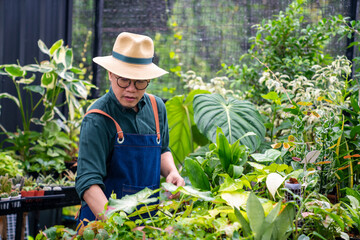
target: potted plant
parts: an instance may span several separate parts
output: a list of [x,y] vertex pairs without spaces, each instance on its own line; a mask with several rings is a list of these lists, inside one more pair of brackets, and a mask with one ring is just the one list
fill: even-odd
[[0,194],[0,209],[7,209],[9,208],[9,204],[10,198],[8,193],[4,192]]
[[[70,146],[73,142],[75,138],[69,136],[65,133],[67,128],[67,122],[75,119],[75,113],[81,108],[78,99],[86,99],[90,88],[96,87],[88,81],[76,79],[75,74],[83,74],[82,70],[73,66],[73,54],[72,49],[64,45],[63,40],[59,40],[49,48],[39,39],[38,44],[40,50],[50,58],[39,63],[22,66],[19,64],[10,64],[0,65],[0,74],[8,77],[3,80],[9,80],[13,82],[17,94],[14,96],[8,93],[0,93],[0,98],[7,98],[13,101],[19,109],[22,121],[22,128],[19,127],[15,133],[8,131],[1,126],[1,130],[6,134],[7,138],[4,142],[10,143],[9,149],[15,151],[20,161],[25,172],[47,172],[54,169],[60,174],[64,169],[64,161],[66,157],[71,158],[66,151],[70,151]],[[34,94],[41,97],[37,102],[30,101],[30,104],[24,104],[24,93],[26,98],[33,99]],[[43,126],[44,131],[40,132],[32,131],[30,125],[35,124]],[[42,104],[43,110],[42,115],[39,119],[34,117],[35,112],[39,110]],[[40,84],[34,84],[36,77],[36,73],[41,74]],[[66,114],[62,113],[58,108],[66,105],[68,110]],[[60,101],[60,97],[63,92],[66,97],[65,101]]]
[[18,190],[14,190],[10,193],[10,197],[11,203],[13,208],[16,208],[21,206],[21,200],[20,202],[21,196],[21,195]]

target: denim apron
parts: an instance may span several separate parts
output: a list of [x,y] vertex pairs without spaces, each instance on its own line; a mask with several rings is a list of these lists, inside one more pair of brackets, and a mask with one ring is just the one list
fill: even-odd
[[[161,145],[158,112],[155,97],[149,94],[155,118],[156,129],[156,133],[143,135],[139,134],[131,134],[123,133],[118,123],[109,115],[101,110],[95,109],[90,110],[85,114],[96,113],[101,114],[106,116],[113,120],[117,131],[113,154],[112,155],[106,177],[104,179],[105,190],[104,192],[107,198],[109,198],[112,192],[116,193],[118,199],[119,199],[126,195],[134,194],[147,187],[148,188],[154,190],[159,188],[160,182]],[[95,217],[87,204],[81,207],[78,223],[79,223],[85,219],[91,221],[95,220]],[[82,224],[87,225],[86,220]],[[158,195],[152,196],[153,197],[157,197]]]

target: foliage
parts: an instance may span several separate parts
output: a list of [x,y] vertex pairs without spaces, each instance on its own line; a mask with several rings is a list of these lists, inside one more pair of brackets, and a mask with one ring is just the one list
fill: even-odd
[[285,207],[280,214],[281,206],[281,202],[277,203],[276,205],[265,218],[264,210],[260,202],[254,193],[250,193],[247,202],[246,207],[246,211],[248,220],[246,220],[242,213],[235,207],[235,214],[239,222],[241,223],[243,232],[245,237],[251,237],[248,239],[286,239],[291,234],[292,222],[294,220],[295,214],[294,207],[290,204]]
[[[54,169],[59,172],[63,171],[65,159],[71,157],[63,150],[66,149],[71,153],[69,146],[74,147],[76,139],[74,135],[75,128],[79,128],[79,125],[73,125],[76,120],[76,115],[83,112],[80,106],[79,98],[86,99],[89,89],[94,86],[87,81],[75,79],[75,74],[83,74],[80,69],[73,67],[73,53],[71,49],[63,45],[63,40],[60,40],[53,44],[50,49],[39,39],[38,44],[41,51],[49,57],[49,60],[45,60],[38,64],[33,64],[22,66],[20,64],[4,65],[0,65],[0,73],[7,76],[13,83],[16,89],[17,96],[13,96],[7,93],[1,93],[0,98],[7,98],[13,101],[19,109],[22,119],[22,129],[18,128],[15,134],[8,131],[2,126],[0,126],[3,131],[8,137],[5,141],[11,145],[8,148],[16,151],[18,159],[22,161],[23,167],[25,171],[45,172]],[[31,123],[42,125],[44,130],[40,133],[31,130]],[[24,99],[22,91],[26,91],[30,100],[30,104],[29,108],[24,103]],[[58,108],[67,105],[67,119]],[[34,117],[34,113],[39,109],[43,111],[42,115],[39,119]],[[64,134],[58,126],[60,122],[69,135]],[[36,80],[37,73],[42,75],[40,81],[37,85]],[[61,119],[56,124],[54,121],[55,114]],[[65,97],[64,103],[60,99],[62,93]],[[41,98],[34,104],[35,96]],[[27,72],[34,72],[30,77]]]
[[[338,24],[326,20],[312,23],[304,10],[307,0],[295,0],[290,5],[285,12],[281,12],[272,19],[264,20],[259,24],[253,25],[257,31],[255,37],[250,38],[251,46],[248,53],[240,58],[242,65],[231,65],[223,64],[223,70],[229,78],[235,81],[233,86],[239,87],[241,92],[251,98],[252,101],[259,103],[263,102],[260,95],[265,90],[262,84],[258,80],[261,76],[261,71],[269,69],[273,72],[278,72],[289,77],[287,81],[291,81],[297,76],[303,76],[307,78],[312,78],[314,72],[311,66],[328,64],[332,59],[325,51],[332,38],[338,31]],[[249,56],[253,60],[247,60]]]
[[184,95],[176,96],[167,101],[166,104],[167,114],[169,127],[170,141],[169,146],[172,151],[174,158],[175,162],[182,164],[185,158],[188,154],[193,152],[199,146],[207,144],[207,139],[203,136],[199,132],[194,121],[193,100],[194,96],[201,93],[205,93],[208,91],[200,90],[193,90],[189,95],[185,97]]
[[260,115],[251,103],[246,101],[240,101],[233,98],[224,99],[221,95],[216,94],[206,95],[201,94],[194,97],[194,118],[199,130],[214,143],[217,136],[216,132],[217,127],[221,128],[231,144],[237,141],[241,137],[251,132],[256,134],[256,136],[247,136],[239,141],[248,147],[251,151],[255,151],[260,146],[265,134],[265,129]]
[[2,151],[4,152],[0,152],[0,160],[1,158],[0,165],[0,174],[1,176],[7,174],[12,177],[22,173],[21,162],[16,160],[14,157],[15,156],[15,152],[9,151]]

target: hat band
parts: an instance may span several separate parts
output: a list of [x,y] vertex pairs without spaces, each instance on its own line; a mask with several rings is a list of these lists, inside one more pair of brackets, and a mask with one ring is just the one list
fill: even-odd
[[134,64],[151,64],[152,62],[152,58],[138,58],[128,57],[114,51],[113,50],[112,55],[113,57],[124,62]]

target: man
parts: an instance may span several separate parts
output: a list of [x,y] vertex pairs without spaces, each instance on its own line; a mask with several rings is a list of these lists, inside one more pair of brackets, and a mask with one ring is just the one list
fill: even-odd
[[[79,220],[87,219],[91,221],[97,218],[104,218],[102,213],[111,193],[115,191],[118,199],[128,194],[133,194],[147,187],[151,189],[159,189],[160,174],[166,178],[166,182],[170,182],[178,186],[184,186],[184,179],[179,175],[168,146],[169,140],[168,128],[165,105],[160,98],[145,94],[145,90],[151,79],[153,79],[168,73],[151,62],[154,54],[153,41],[147,36],[124,32],[119,34],[115,42],[111,56],[95,57],[93,61],[108,70],[108,75],[110,82],[110,91],[97,100],[91,107],[84,118],[81,126],[76,184],[76,189],[80,197],[84,201],[80,212]],[[173,195],[169,198],[177,197]]]

